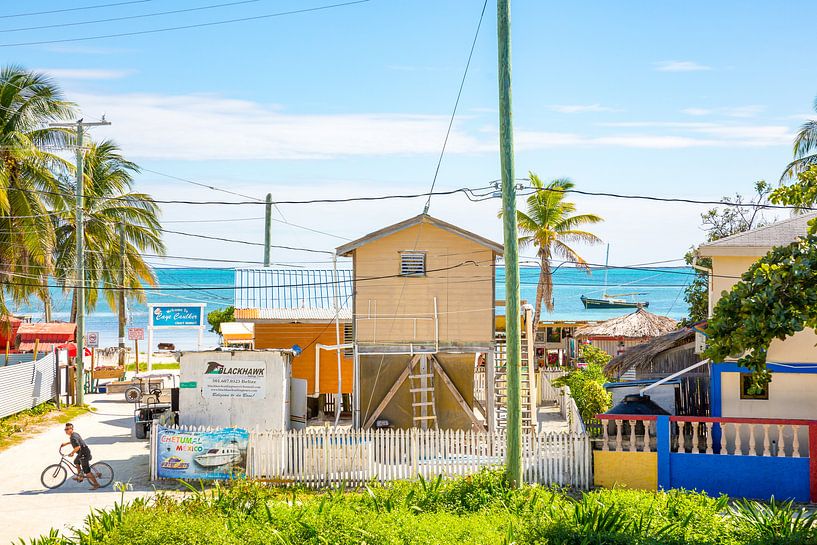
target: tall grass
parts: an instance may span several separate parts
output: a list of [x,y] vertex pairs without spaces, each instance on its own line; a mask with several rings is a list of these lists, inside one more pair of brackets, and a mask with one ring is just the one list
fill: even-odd
[[468,477],[451,480],[440,478],[386,484],[370,483],[361,489],[349,490],[342,486],[319,493],[302,488],[281,488],[240,480],[228,484],[188,485],[184,495],[160,493],[151,499],[125,503],[124,498],[111,509],[92,511],[81,528],[66,536],[55,533],[30,541],[28,545],[140,545],[383,544],[459,545],[463,544],[568,545],[679,545],[686,544],[721,545],[813,543],[814,516],[787,503],[738,502],[729,508],[727,498],[712,498],[702,494],[682,491],[650,492],[616,489],[583,493],[573,490],[533,486],[511,489],[501,472],[486,470]]

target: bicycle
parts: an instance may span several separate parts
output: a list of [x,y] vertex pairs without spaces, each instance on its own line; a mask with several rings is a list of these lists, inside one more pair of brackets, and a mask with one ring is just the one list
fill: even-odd
[[[47,466],[41,475],[41,482],[46,489],[54,489],[59,487],[66,481],[69,471],[76,477],[80,476],[74,465],[62,451],[62,447],[58,450],[61,458],[58,463]],[[100,488],[110,485],[113,480],[114,474],[110,465],[104,462],[96,462],[89,467],[96,478]]]

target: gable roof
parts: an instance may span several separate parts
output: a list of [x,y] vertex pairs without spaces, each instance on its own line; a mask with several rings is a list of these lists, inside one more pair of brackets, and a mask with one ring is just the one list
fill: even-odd
[[765,226],[726,237],[700,246],[698,252],[701,257],[718,256],[763,256],[775,246],[784,246],[794,242],[797,238],[806,234],[808,227],[808,222],[817,217],[817,213],[809,213],[800,215]]
[[502,256],[504,249],[502,245],[476,234],[426,214],[419,215],[368,234],[358,239],[338,247],[336,250],[338,255],[347,256],[361,246],[419,224],[429,224],[481,245]]

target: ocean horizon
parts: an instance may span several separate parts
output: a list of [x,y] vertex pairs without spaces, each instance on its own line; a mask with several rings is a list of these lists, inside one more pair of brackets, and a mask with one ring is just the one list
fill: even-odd
[[[156,267],[157,287],[146,293],[146,303],[129,302],[128,315],[128,327],[147,327],[147,303],[205,303],[208,312],[234,304],[234,268],[162,268]],[[638,293],[637,300],[649,302],[649,311],[679,320],[687,315],[688,309],[683,297],[683,289],[694,277],[695,271],[688,267],[661,267],[663,268],[608,269],[608,293]],[[542,311],[541,320],[599,321],[630,313],[634,309],[584,309],[580,296],[598,297],[604,293],[604,269],[595,269],[589,274],[573,267],[563,267],[554,272],[554,313]],[[118,339],[117,315],[100,296],[97,308],[86,315],[86,332],[98,332],[100,347],[115,346]],[[197,332],[193,330],[156,330],[153,343],[168,342],[175,344],[177,349],[188,350],[197,349]],[[520,267],[520,284],[521,298],[530,304],[534,304],[539,271],[538,267]],[[52,288],[53,320],[67,321],[70,317],[71,293]],[[34,321],[43,321],[42,304],[34,299],[25,304],[10,307],[15,314],[31,316]],[[505,299],[504,268],[499,266],[496,277],[496,298]],[[218,335],[207,331],[204,335],[202,349],[218,346]],[[497,307],[497,313],[502,314],[505,307]]]

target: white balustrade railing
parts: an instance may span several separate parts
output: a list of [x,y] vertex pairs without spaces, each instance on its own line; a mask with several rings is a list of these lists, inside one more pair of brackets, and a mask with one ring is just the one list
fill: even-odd
[[[705,417],[670,417],[670,450],[677,453],[775,457],[807,457],[809,450],[809,421],[770,419],[713,418]],[[602,437],[598,440],[602,451],[639,451],[650,452],[656,449],[656,432],[657,418],[634,415],[600,415],[602,422]]]
[[794,420],[766,419],[747,419],[731,418],[713,419],[709,418],[699,420],[694,417],[672,418],[672,432],[675,439],[672,451],[683,453],[699,453],[744,456],[787,457],[799,458],[808,456],[808,423]]

